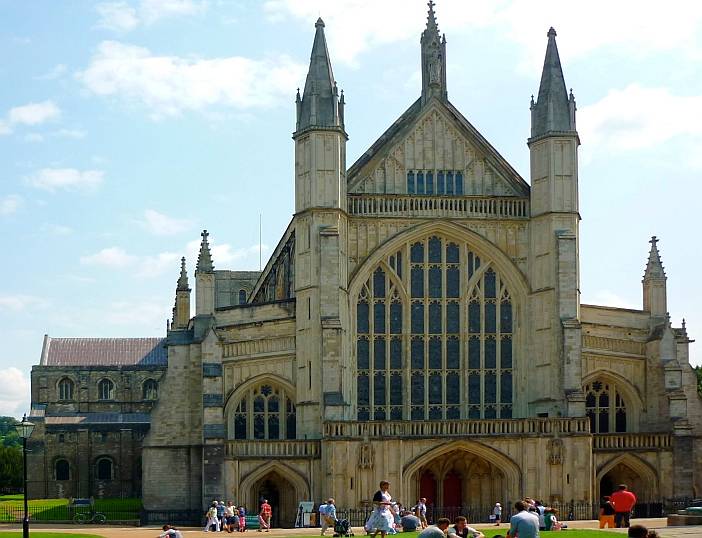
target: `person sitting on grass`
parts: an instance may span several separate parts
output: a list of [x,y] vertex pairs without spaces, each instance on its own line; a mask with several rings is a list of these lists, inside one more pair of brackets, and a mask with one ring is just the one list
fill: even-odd
[[451,538],[455,537],[460,538],[485,538],[483,533],[467,525],[467,518],[464,516],[457,516],[454,521],[454,526],[448,530],[448,536]]
[[429,525],[419,533],[417,538],[445,538],[446,532],[450,524],[450,520],[447,518],[439,518],[435,525]]
[[171,526],[171,525],[167,524],[162,526],[163,533],[159,534],[159,538],[183,538],[181,531]]
[[411,512],[406,510],[402,513],[401,520],[401,525],[404,532],[413,532],[417,530],[421,525],[420,518],[415,515]]

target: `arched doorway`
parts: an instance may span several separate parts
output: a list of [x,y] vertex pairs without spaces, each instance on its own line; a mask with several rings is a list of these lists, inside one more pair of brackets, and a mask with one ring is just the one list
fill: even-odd
[[296,515],[297,504],[299,500],[295,498],[295,489],[290,482],[276,471],[272,471],[253,484],[251,494],[251,498],[255,500],[256,504],[254,513],[258,513],[259,508],[264,499],[267,499],[272,508],[273,513],[271,520],[271,526],[279,528],[293,528]]
[[599,484],[600,492],[600,496],[608,495],[617,490],[618,484],[626,484],[629,490],[633,491],[641,503],[654,499],[656,487],[655,482],[651,480],[650,473],[645,473],[643,476],[624,461],[619,461],[605,473],[601,477]]
[[467,515],[471,520],[476,522],[485,520],[495,502],[499,501],[504,502],[509,500],[507,477],[500,467],[479,454],[461,449],[457,449],[436,456],[425,463],[414,474],[414,480],[419,497],[426,497],[430,508],[430,514],[435,519],[443,516],[452,518],[458,515]]

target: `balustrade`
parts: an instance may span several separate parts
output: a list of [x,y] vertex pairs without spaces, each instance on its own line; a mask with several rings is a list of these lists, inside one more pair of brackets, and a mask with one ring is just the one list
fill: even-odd
[[528,198],[508,197],[482,197],[460,196],[452,197],[430,196],[384,195],[348,195],[348,210],[350,214],[361,216],[384,216],[429,217],[482,218],[515,219],[524,219],[529,217],[529,202]]
[[535,418],[529,419],[458,420],[438,421],[350,422],[325,422],[324,427],[324,438],[379,438],[396,437],[400,438],[449,437],[512,435],[589,434],[589,418]]
[[316,459],[320,457],[320,440],[229,440],[226,445],[226,455],[237,459],[250,458],[291,458]]
[[616,434],[598,434],[593,436],[593,450],[600,450],[604,451],[613,450],[645,450],[668,449],[672,448],[672,439],[670,434],[666,433],[618,433]]

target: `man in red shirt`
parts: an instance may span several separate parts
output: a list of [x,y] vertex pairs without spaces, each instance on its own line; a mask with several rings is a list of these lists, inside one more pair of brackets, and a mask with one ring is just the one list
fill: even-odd
[[270,524],[272,513],[272,507],[265,498],[261,504],[259,516],[260,526],[263,527],[258,530],[260,531],[264,530],[269,533],[270,528]]
[[615,510],[615,524],[616,528],[629,527],[630,522],[629,521],[631,513],[632,512],[637,501],[637,499],[634,493],[628,490],[627,484],[620,484],[616,492],[612,493],[610,497],[610,501],[613,505]]

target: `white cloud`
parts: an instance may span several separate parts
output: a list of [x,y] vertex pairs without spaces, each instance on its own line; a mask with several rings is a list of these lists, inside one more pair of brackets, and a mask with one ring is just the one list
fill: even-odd
[[11,108],[7,114],[8,122],[12,125],[22,124],[25,125],[37,125],[52,120],[57,119],[61,114],[61,110],[50,100],[37,103],[31,103],[22,106]]
[[101,19],[97,22],[99,27],[114,31],[128,31],[132,30],[138,26],[139,22],[137,15],[136,9],[125,2],[105,2],[97,5],[96,10]]
[[90,191],[95,189],[103,182],[104,172],[99,170],[86,170],[82,171],[72,168],[44,168],[26,178],[27,183],[37,188],[43,189],[52,192],[59,190],[82,191]]
[[4,295],[0,293],[0,310],[22,311],[34,307],[42,307],[46,305],[46,301],[38,297],[30,295],[20,294]]
[[[234,248],[230,243],[218,243],[210,236],[208,240],[210,247],[211,257],[216,268],[230,268],[234,270],[243,270],[247,269],[254,270],[258,269],[259,249],[258,244],[247,247]],[[200,248],[201,240],[193,240],[186,245],[186,257],[194,265],[198,257]],[[262,264],[265,264],[270,253],[270,247],[264,243],[261,247]]]
[[161,19],[173,17],[192,16],[203,13],[207,7],[207,2],[191,0],[141,0],[136,7],[124,1],[104,2],[97,5],[96,10],[100,18],[98,22],[99,27],[118,32],[127,32],[133,30],[141,25],[150,25]]
[[177,262],[180,257],[177,253],[165,252],[156,255],[143,257],[139,262],[139,267],[136,273],[136,277],[147,278],[155,277],[170,271],[175,273],[179,265]]
[[24,202],[22,197],[14,194],[10,194],[0,198],[0,216],[5,216],[10,215],[14,213],[21,208]]
[[54,80],[59,78],[65,74],[69,68],[64,64],[58,64],[54,66],[54,67],[44,74],[36,77],[34,77],[38,80]]
[[16,367],[0,368],[0,416],[11,416],[17,418],[21,417],[25,413],[29,413],[29,407],[30,383],[28,375],[24,373]]
[[161,236],[175,235],[187,230],[192,226],[192,222],[186,219],[178,219],[170,217],[153,209],[148,209],[144,211],[144,218],[140,223],[148,232],[154,235]]
[[123,249],[120,247],[108,247],[110,248],[105,248],[94,254],[84,256],[80,258],[80,263],[86,265],[94,265],[113,268],[123,268],[132,266],[137,261],[137,257],[129,254]]
[[[594,152],[602,148],[615,152],[655,147],[680,135],[702,137],[702,124],[691,118],[702,118],[702,95],[690,96],[673,95],[668,88],[645,88],[635,83],[623,89],[613,89],[601,100],[591,105],[583,107],[578,113],[579,122],[578,127],[583,142],[587,144],[588,150]],[[702,151],[702,138],[698,142],[699,151]]]
[[[11,108],[7,113],[5,119],[0,119],[0,136],[12,134],[14,127],[18,125],[33,126],[39,125],[48,121],[55,120],[61,116],[61,111],[57,105],[51,100],[47,100],[39,103],[33,103]],[[25,137],[26,141],[34,142],[43,140],[40,134],[32,133]]]
[[201,110],[211,106],[220,105],[243,109],[272,106],[284,100],[290,100],[296,86],[304,75],[306,67],[283,55],[275,58],[258,61],[243,57],[203,59],[153,55],[148,49],[112,41],[105,41],[100,44],[89,66],[77,76],[89,91],[102,96],[115,96],[148,108],[154,118],[177,115],[186,110]]
[[[450,43],[451,32],[491,26],[499,29],[505,37],[519,44],[523,62],[529,70],[538,69],[543,61],[547,30],[552,25],[559,31],[561,52],[571,59],[606,46],[613,46],[637,55],[663,50],[694,49],[702,20],[702,3],[690,0],[673,1],[664,11],[654,0],[626,1],[591,0],[587,5],[578,6],[578,15],[573,17],[573,4],[559,0],[544,0],[537,2],[478,0],[470,2],[463,0],[442,0],[435,9],[440,30],[446,33]],[[293,18],[312,24],[320,14],[327,25],[331,51],[335,60],[353,63],[358,55],[375,47],[402,40],[417,40],[426,22],[426,6],[424,2],[408,2],[404,0],[335,0],[266,0],[263,10],[271,21],[283,21]]]

